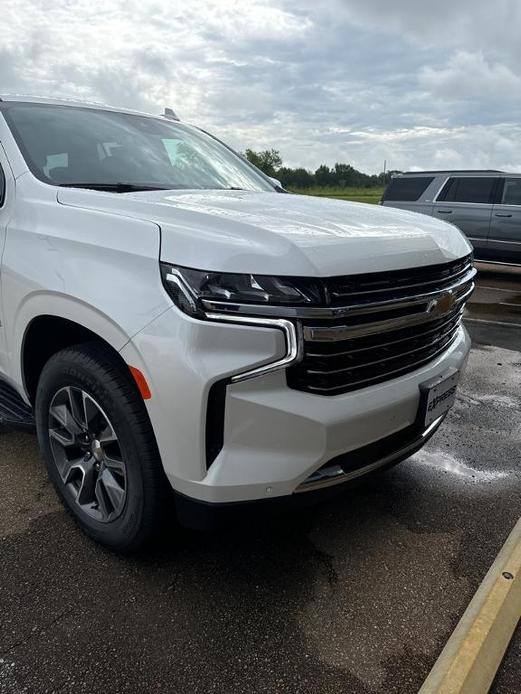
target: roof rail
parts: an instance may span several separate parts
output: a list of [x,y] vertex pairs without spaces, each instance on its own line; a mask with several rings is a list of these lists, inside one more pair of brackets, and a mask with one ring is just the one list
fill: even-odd
[[449,173],[505,173],[501,170],[489,169],[459,169],[455,170],[445,169],[440,170],[430,170],[408,171],[404,172],[402,175],[428,174]]
[[179,117],[175,113],[172,108],[166,107],[165,107],[163,115],[163,117],[167,118],[171,120],[180,121]]

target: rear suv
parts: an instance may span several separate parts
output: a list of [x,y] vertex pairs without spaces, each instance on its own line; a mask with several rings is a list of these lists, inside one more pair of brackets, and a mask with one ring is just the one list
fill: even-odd
[[383,205],[419,212],[444,219],[456,225],[472,241],[476,259],[508,263],[521,263],[521,174],[510,174],[490,170],[486,171],[448,171],[412,172],[394,177],[389,184],[382,199]]
[[326,490],[403,459],[419,449],[437,429],[454,400],[456,385],[471,345],[460,318],[475,283],[470,245],[458,230],[444,222],[397,210],[288,194],[232,150],[201,130],[172,119],[101,107],[17,97],[0,102],[0,164],[3,181],[0,204],[0,420],[35,426],[48,473],[67,509],[90,536],[119,552],[136,549],[152,536],[173,506],[182,522],[204,527],[215,515],[244,504],[310,501]]

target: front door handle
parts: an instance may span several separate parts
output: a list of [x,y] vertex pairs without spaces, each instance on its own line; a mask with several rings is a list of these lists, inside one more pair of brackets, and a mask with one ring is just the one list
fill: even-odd
[[436,211],[440,214],[451,214],[452,212],[452,210],[447,210],[439,209]]
[[512,214],[510,213],[495,213],[496,218],[497,217],[506,218],[511,218],[512,216]]

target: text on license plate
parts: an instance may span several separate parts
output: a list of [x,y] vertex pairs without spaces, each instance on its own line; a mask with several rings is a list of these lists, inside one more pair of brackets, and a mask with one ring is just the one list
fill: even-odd
[[428,383],[424,384],[422,388],[424,395],[423,400],[424,404],[424,424],[427,426],[447,412],[454,404],[459,376],[459,371],[452,369],[449,372]]

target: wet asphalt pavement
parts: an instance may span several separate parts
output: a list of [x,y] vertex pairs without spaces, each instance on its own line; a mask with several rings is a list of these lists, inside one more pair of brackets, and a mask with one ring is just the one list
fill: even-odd
[[[182,533],[179,537],[163,540],[161,547],[141,557],[123,558],[109,554],[86,539],[60,507],[45,477],[33,435],[4,431],[0,436],[0,693],[45,692],[169,692],[414,693],[419,688],[521,512],[521,274],[481,272],[467,324],[476,340],[455,406],[442,428],[423,450],[409,460],[328,503],[302,514],[214,534]],[[521,637],[517,635],[492,690],[497,694],[521,692]]]

